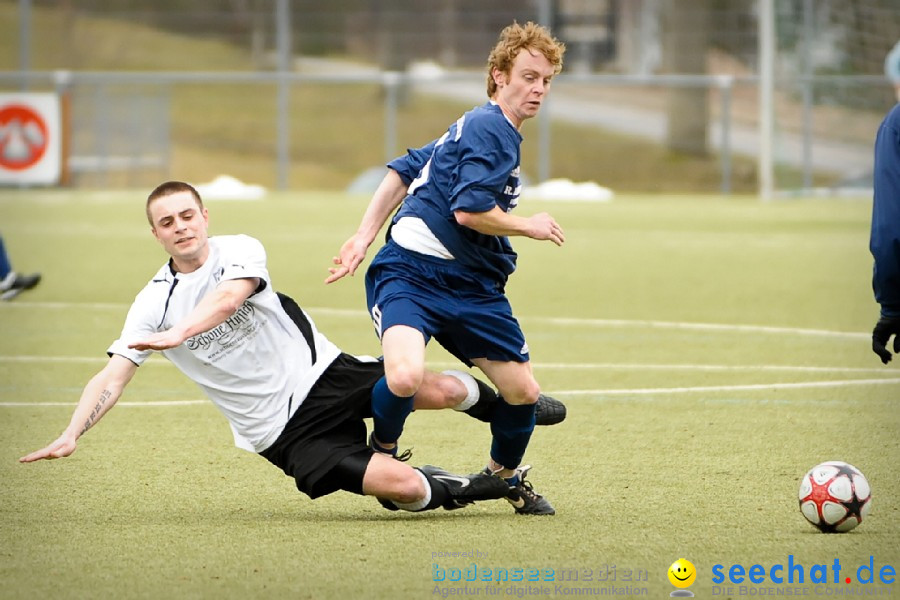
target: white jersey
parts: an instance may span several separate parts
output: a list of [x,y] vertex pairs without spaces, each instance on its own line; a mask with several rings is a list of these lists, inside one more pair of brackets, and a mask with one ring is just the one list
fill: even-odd
[[129,349],[128,345],[151,334],[169,329],[189,314],[221,281],[246,278],[260,278],[260,287],[232,316],[215,328],[187,339],[182,345],[161,352],[205,392],[229,421],[238,447],[257,452],[265,450],[277,439],[289,419],[321,375],[340,353],[339,349],[317,330],[307,314],[303,332],[286,312],[272,287],[266,264],[266,253],[259,240],[243,235],[209,237],[210,254],[202,267],[191,273],[174,273],[168,262],[136,297],[130,309],[120,336],[108,349],[108,353],[121,355],[140,366],[152,352]]

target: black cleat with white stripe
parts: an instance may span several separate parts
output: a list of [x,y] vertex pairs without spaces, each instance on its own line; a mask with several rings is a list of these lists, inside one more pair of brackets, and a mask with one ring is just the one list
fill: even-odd
[[449,493],[447,500],[442,505],[445,510],[453,510],[464,507],[478,501],[493,500],[507,497],[510,489],[505,481],[488,473],[481,472],[464,476],[450,473],[436,466],[426,465],[419,468],[422,472],[445,486]]
[[[543,496],[534,491],[531,483],[524,478],[530,469],[531,465],[523,465],[516,470],[516,474],[512,480],[512,485],[508,480],[500,479],[508,484],[506,499],[515,509],[516,514],[529,515],[555,515],[555,509]],[[487,468],[485,472],[490,472]]]

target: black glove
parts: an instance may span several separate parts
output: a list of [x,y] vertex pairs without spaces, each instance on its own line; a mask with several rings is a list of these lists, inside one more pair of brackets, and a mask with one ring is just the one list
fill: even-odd
[[894,336],[893,349],[895,353],[900,353],[900,318],[896,317],[881,317],[874,328],[872,335],[872,349],[880,357],[883,364],[888,364],[892,358],[892,354],[887,348],[888,341],[893,334]]

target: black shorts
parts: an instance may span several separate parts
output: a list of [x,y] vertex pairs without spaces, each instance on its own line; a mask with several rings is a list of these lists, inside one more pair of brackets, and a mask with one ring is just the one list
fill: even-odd
[[371,391],[379,379],[385,375],[382,361],[365,362],[343,353],[324,372],[274,443],[260,454],[296,480],[297,489],[314,499],[342,489],[361,494],[363,476],[372,454],[368,445],[366,425],[363,419],[371,416]]

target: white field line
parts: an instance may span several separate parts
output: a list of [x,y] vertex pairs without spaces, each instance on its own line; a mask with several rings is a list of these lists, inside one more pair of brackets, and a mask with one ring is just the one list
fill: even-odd
[[[784,383],[749,384],[659,388],[563,390],[552,390],[553,396],[637,396],[715,392],[754,391],[769,391],[783,389],[801,389],[900,384],[900,378],[887,377],[883,378],[796,382]],[[849,372],[854,373],[883,372],[883,370],[846,367],[818,367],[767,365],[732,366],[728,365],[671,365],[596,363],[590,364],[536,363],[535,368],[589,368],[617,369],[622,368],[652,370],[664,369],[722,371],[754,371]],[[106,358],[18,356],[0,356],[0,364],[5,362],[14,363],[35,362],[100,363],[105,362]],[[184,400],[186,401],[122,402],[126,406],[177,406],[201,404],[207,400]],[[55,406],[72,407],[75,403],[54,402],[44,403],[12,402],[0,402],[0,407]],[[435,362],[434,366],[460,366],[455,363]],[[148,364],[172,365],[168,361],[158,360]]]
[[[638,396],[689,393],[747,391],[768,391],[780,389],[800,389],[874,385],[900,385],[900,378],[892,379],[872,379],[785,383],[718,386],[708,386],[673,388],[615,389],[567,390],[554,390],[552,395],[561,397],[574,396]],[[181,401],[133,402],[121,402],[120,406],[143,407],[160,407],[205,404],[208,400],[185,400]],[[74,407],[77,402],[0,402],[0,408],[11,407]]]
[[[586,319],[537,317],[530,320],[563,326],[624,327],[641,327],[689,330],[800,335],[860,339],[867,339],[871,334],[785,327],[656,321],[646,320]],[[663,388],[568,390],[553,390],[554,395],[565,396],[606,395],[639,395],[813,388],[895,384],[900,383],[899,378],[881,378],[783,383]],[[533,363],[534,368],[559,369],[696,370],[711,371],[768,371],[822,373],[883,373],[884,369],[774,365],[731,365],[596,363]],[[53,309],[84,308],[102,310],[127,310],[128,305],[119,303],[83,303],[17,302],[4,305],[10,307]],[[44,362],[103,363],[107,358],[18,356],[0,356],[0,362]],[[365,317],[365,312],[361,310],[311,307],[308,312],[329,315]],[[159,406],[203,403],[204,400],[141,403],[125,403],[132,406]],[[0,406],[72,406],[67,403],[0,403]],[[454,363],[438,363],[434,366],[459,366]],[[171,364],[166,361],[154,361],[147,364]]]
[[[745,325],[645,320],[601,319],[549,317],[520,317],[523,320],[561,326],[590,327],[632,327],[658,329],[688,330],[798,335],[858,339],[868,339],[872,333],[837,331],[816,329],[757,325]],[[124,314],[130,305],[119,303],[76,303],[54,302],[11,302],[2,304],[2,309],[22,308],[63,309],[77,308],[103,310],[120,310]],[[354,309],[345,309],[326,307],[306,307],[307,312],[314,314],[359,317],[367,317],[365,311]]]
[[594,395],[598,396],[619,395],[649,395],[706,392],[721,392],[740,391],[819,388],[840,387],[863,385],[900,385],[900,378],[885,379],[834,380],[830,381],[783,383],[758,384],[719,386],[706,386],[673,388],[611,389],[573,390],[553,391],[553,396],[577,396]]
[[124,320],[124,311],[127,311],[130,305],[122,303],[79,303],[57,302],[38,302],[16,301],[3,304],[3,308],[9,310],[19,308],[58,309],[77,309],[100,310],[122,310]]
[[[592,370],[596,369],[613,370],[676,371],[743,372],[763,372],[848,373],[891,374],[885,372],[887,368],[872,368],[829,366],[755,365],[675,364],[629,363],[552,363],[532,362],[534,369],[561,370]],[[108,360],[105,356],[87,357],[65,356],[12,355],[6,356],[0,355],[0,363],[43,363],[98,364],[105,364]],[[428,364],[436,368],[460,368],[459,363],[448,361],[433,361]],[[162,358],[152,358],[144,365],[162,365],[172,367],[172,363]]]
[[[84,357],[70,356],[58,356],[52,357],[48,356],[26,355],[16,355],[14,356],[0,356],[0,364],[7,363],[60,363],[83,364],[105,364],[109,359],[105,356]],[[162,365],[173,366],[171,362],[163,358],[151,358],[143,365]]]
[[[749,365],[682,364],[624,363],[554,363],[532,362],[533,369],[562,370],[592,370],[596,369],[611,370],[670,371],[748,372],[787,372],[832,373],[839,372],[846,373],[891,374],[886,372],[886,368],[847,367],[835,366]],[[427,363],[434,367],[451,368],[458,368],[460,364],[453,362],[435,362]]]
[[[142,401],[122,401],[117,403],[116,406],[127,407],[159,407],[182,406],[205,404],[209,404],[210,400],[198,399],[193,400],[159,401],[152,401],[148,402]],[[76,400],[71,402],[0,402],[0,407],[74,407],[78,405]]]
[[580,319],[551,317],[537,319],[555,325],[611,327],[640,327],[662,329],[691,330],[733,332],[786,334],[863,339],[869,338],[872,333],[848,332],[801,328],[752,325],[719,324],[711,323],[677,322],[646,320],[590,319]]

